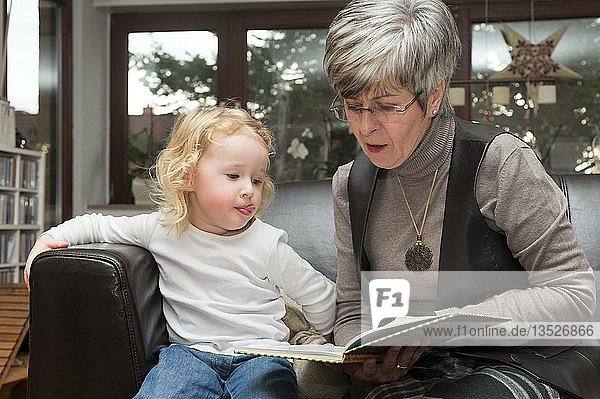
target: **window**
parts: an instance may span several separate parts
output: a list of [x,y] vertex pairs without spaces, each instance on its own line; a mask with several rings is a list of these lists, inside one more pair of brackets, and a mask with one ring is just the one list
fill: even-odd
[[213,12],[114,14],[111,18],[111,64],[110,91],[111,144],[110,155],[111,203],[131,203],[130,181],[154,161],[152,157],[163,144],[175,114],[185,108],[234,100],[275,132],[277,148],[271,171],[276,182],[330,177],[337,166],[353,158],[356,145],[346,126],[326,112],[333,95],[322,69],[323,45],[327,27],[338,9],[321,8],[308,11],[288,10],[265,12]]
[[[110,155],[111,203],[131,203],[129,191],[130,165],[127,154],[129,134],[139,132],[141,128],[133,128],[133,118],[143,119],[139,109],[130,115],[127,111],[135,92],[128,90],[128,69],[130,61],[129,43],[138,33],[155,37],[162,33],[210,32],[215,58],[205,59],[201,69],[209,66],[215,75],[201,77],[201,85],[183,90],[193,94],[189,101],[237,101],[276,133],[277,154],[271,165],[275,181],[324,178],[330,176],[337,166],[351,159],[356,151],[356,145],[346,125],[334,119],[326,111],[332,95],[322,70],[323,41],[328,26],[340,7],[311,6],[310,10],[294,10],[288,4],[288,10],[185,12],[114,13],[111,17]],[[453,85],[467,88],[467,105],[456,107],[457,114],[464,118],[501,125],[531,142],[550,172],[591,171],[587,166],[598,134],[598,61],[591,56],[598,53],[598,19],[593,17],[598,8],[583,0],[572,0],[568,8],[555,0],[536,3],[538,18],[535,25],[535,37],[531,37],[527,17],[531,10],[529,2],[511,2],[489,5],[489,21],[503,21],[535,43],[565,24],[570,24],[552,57],[582,76],[577,79],[555,77],[540,79],[537,87],[552,83],[557,90],[557,103],[524,108],[528,102],[527,79],[491,79],[493,74],[509,65],[511,59],[498,22],[489,23],[482,29],[481,22],[488,19],[487,12],[479,2],[463,2],[453,7],[465,49]],[[499,83],[510,88],[510,104],[499,104],[491,99],[492,90]],[[146,126],[168,120],[160,111],[146,109]],[[161,133],[145,141],[144,154],[150,154],[165,134]],[[176,51],[177,46],[163,45],[164,54]],[[162,94],[174,93],[174,87],[168,86]]]
[[70,173],[62,173],[71,169],[71,145],[70,134],[64,134],[71,118],[70,87],[70,70],[62,60],[70,58],[70,24],[62,24],[66,20],[70,20],[71,11],[70,2],[64,1],[23,0],[12,2],[7,42],[7,98],[15,109],[17,138],[21,147],[46,152],[45,201],[45,223],[47,227],[56,224],[62,220],[62,215],[71,215],[71,180]]
[[[496,23],[477,23],[472,25],[471,78],[482,82],[471,85],[471,118],[486,123],[494,123],[520,136],[533,147],[549,172],[559,173],[592,172],[600,173],[600,167],[593,164],[594,155],[600,161],[600,103],[598,99],[600,92],[600,61],[597,57],[600,37],[600,18],[595,18],[566,19],[513,22],[504,24]],[[513,57],[508,51],[513,48]]]
[[[131,187],[134,178],[147,177],[148,169],[154,161],[157,154],[167,139],[177,113],[201,105],[213,105],[217,103],[216,96],[218,38],[215,33],[208,31],[179,31],[177,32],[136,32],[128,34],[128,106],[127,155],[128,162],[127,187]],[[132,192],[133,200],[137,192]]]
[[276,154],[271,166],[271,173],[276,181],[311,180],[331,177],[338,166],[354,158],[356,142],[346,126],[333,118],[328,109],[333,96],[322,67],[327,29],[281,29],[279,30],[248,30],[247,35],[247,53],[248,69],[247,108],[256,119],[263,120],[276,134]]

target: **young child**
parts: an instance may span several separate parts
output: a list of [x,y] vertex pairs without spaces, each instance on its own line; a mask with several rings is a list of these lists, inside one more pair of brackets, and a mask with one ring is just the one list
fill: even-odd
[[282,321],[285,311],[280,289],[300,305],[307,320],[324,335],[331,331],[335,314],[335,291],[333,283],[315,270],[288,245],[286,233],[257,219],[257,214],[268,205],[274,194],[274,186],[267,174],[272,141],[271,133],[244,110],[222,107],[206,107],[187,113],[176,120],[168,145],[159,155],[155,166],[158,212],[130,217],[115,217],[93,214],[78,216],[51,229],[39,237],[27,260],[25,278],[27,283],[32,260],[40,252],[73,244],[104,242],[133,244],[146,248],[155,256],[160,272],[159,284],[171,345],[161,350],[158,363],[148,374],[136,398],[296,398],[296,382],[292,364],[286,359],[233,355],[233,347],[259,340],[287,341],[289,330]]

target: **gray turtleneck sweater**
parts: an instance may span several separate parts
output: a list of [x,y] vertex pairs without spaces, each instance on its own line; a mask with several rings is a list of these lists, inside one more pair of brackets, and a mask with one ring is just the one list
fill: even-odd
[[[505,233],[510,250],[527,272],[576,270],[582,272],[553,274],[530,274],[530,281],[535,288],[524,290],[511,290],[477,304],[466,306],[462,311],[512,317],[516,320],[572,321],[588,319],[595,309],[595,289],[594,276],[566,215],[566,199],[542,166],[532,149],[524,142],[510,134],[502,134],[492,141],[478,172],[476,184],[477,203],[489,227]],[[406,250],[415,244],[416,234],[399,186],[397,174],[400,178],[417,225],[420,226],[435,170],[439,169],[423,231],[423,241],[433,252],[433,271],[438,271],[442,230],[449,170],[454,136],[454,122],[452,118],[440,116],[434,119],[422,141],[408,159],[397,169],[386,171],[376,188],[371,208],[365,240],[365,249],[373,271],[405,271],[404,258]],[[337,287],[337,313],[334,333],[336,344],[344,345],[361,331],[361,289],[353,254],[348,201],[347,184],[351,163],[340,167],[333,178],[334,210],[338,264]],[[417,283],[411,282],[411,300],[435,300],[438,273],[425,273]]]

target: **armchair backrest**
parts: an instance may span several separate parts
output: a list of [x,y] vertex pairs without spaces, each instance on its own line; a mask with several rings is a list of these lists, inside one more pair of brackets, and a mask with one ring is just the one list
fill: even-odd
[[[600,174],[587,175],[579,174],[566,174],[564,175],[553,175],[552,177],[568,199],[568,215],[577,236],[578,240],[584,251],[593,270],[600,271]],[[600,293],[600,282],[597,282],[597,289]]]
[[333,201],[332,196],[331,179],[330,180],[312,181],[281,183],[277,186],[277,192],[274,202],[265,212],[261,219],[286,231],[289,238],[289,244],[305,259],[315,268],[334,281],[336,277],[336,252],[334,241]]

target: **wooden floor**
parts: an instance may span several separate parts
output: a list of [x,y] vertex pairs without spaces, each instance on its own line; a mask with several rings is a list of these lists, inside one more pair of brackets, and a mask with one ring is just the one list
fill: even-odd
[[0,399],[26,399],[27,372],[28,360],[28,355],[24,354],[25,355],[18,355],[15,359],[14,363],[7,375],[4,382],[0,388]]
[[0,399],[25,399],[28,359],[28,355],[21,350],[29,329],[29,292],[23,284],[0,284]]

